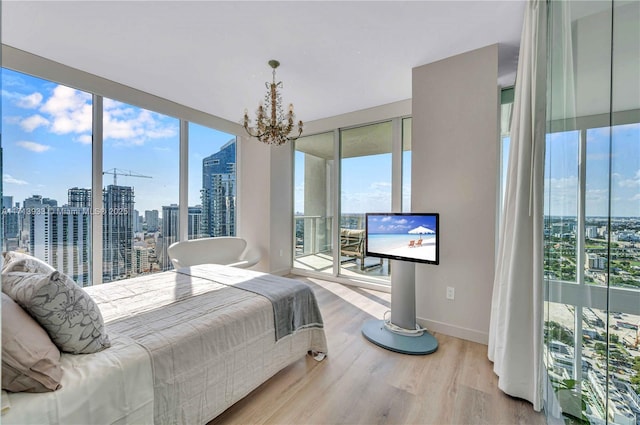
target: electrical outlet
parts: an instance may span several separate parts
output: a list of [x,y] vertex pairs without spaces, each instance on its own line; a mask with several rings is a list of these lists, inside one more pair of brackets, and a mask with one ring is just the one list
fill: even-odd
[[281,248],[279,251],[279,256],[282,257],[283,255],[283,251]]
[[452,287],[447,287],[446,290],[446,298],[449,300],[454,300],[455,296],[455,289]]

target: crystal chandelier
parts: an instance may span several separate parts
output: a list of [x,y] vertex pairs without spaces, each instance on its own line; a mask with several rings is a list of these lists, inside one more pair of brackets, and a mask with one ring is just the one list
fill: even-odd
[[289,104],[288,113],[285,115],[282,109],[282,99],[276,88],[282,87],[282,82],[277,82],[275,77],[276,69],[280,64],[277,60],[270,60],[268,63],[272,69],[273,79],[271,83],[265,83],[268,91],[265,97],[265,101],[266,105],[270,106],[270,114],[264,109],[266,109],[260,101],[256,114],[257,114],[255,127],[250,127],[251,121],[248,116],[248,112],[245,108],[244,117],[244,128],[250,136],[255,137],[263,143],[281,145],[289,141],[295,140],[302,134],[303,128],[303,122],[298,120],[297,127],[297,135],[294,137],[288,137],[294,128],[294,121],[295,117],[293,109],[293,104]]

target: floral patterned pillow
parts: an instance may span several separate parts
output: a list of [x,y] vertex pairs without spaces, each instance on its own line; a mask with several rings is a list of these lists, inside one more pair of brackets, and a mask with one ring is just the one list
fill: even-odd
[[56,270],[51,265],[37,258],[27,254],[15,251],[7,251],[2,254],[3,260],[2,273],[14,271],[34,273],[41,273],[48,274]]
[[110,346],[110,342],[104,328],[104,322],[98,306],[88,294],[71,279],[64,274],[57,271],[46,274],[19,272],[15,271],[2,273],[2,291],[6,293],[33,317],[47,332],[54,343],[61,351],[77,354],[95,353]]

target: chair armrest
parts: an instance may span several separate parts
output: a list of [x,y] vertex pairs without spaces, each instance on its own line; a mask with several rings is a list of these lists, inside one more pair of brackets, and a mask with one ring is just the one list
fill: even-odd
[[254,248],[247,248],[243,253],[238,261],[228,265],[233,267],[244,268],[248,268],[253,266],[257,264],[261,259],[261,254],[259,250]]

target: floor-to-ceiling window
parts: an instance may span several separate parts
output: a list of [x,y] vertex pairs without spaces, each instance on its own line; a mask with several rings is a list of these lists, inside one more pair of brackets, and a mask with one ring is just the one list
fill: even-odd
[[546,412],[550,422],[635,425],[640,423],[640,82],[640,2],[593,1],[589,2],[550,2],[549,31],[547,116],[548,126],[545,168],[545,220],[544,239],[546,300],[545,304],[544,355],[547,384]]
[[204,237],[235,236],[236,232],[236,195],[237,191],[236,176],[236,138],[226,133],[189,122],[189,154],[188,239],[195,239]]
[[384,122],[340,131],[340,173],[341,177],[340,218],[340,274],[352,277],[358,274],[358,271],[370,270],[368,277],[389,281],[388,260],[365,257],[365,213],[370,212],[392,212],[392,121]]
[[2,68],[3,182],[3,251],[19,251],[33,255],[69,275],[81,286],[92,285],[91,266],[91,212],[92,98],[91,94],[45,80]]
[[[105,212],[103,219],[103,283],[158,271],[168,270],[171,266],[167,251],[167,247],[178,240],[179,136],[179,120],[171,117],[105,98],[103,106],[103,205]],[[141,213],[150,212],[159,218],[154,227],[147,224],[147,231],[140,224]]]
[[501,89],[500,125],[500,195],[498,209],[500,217],[502,216],[502,209],[504,205],[508,165],[510,149],[510,137],[511,119],[514,96],[514,88],[512,87]]
[[302,137],[295,141],[294,166],[294,251],[293,267],[303,270],[333,274],[333,245],[332,241],[334,178],[335,169],[334,138],[334,131],[310,136]]
[[411,117],[399,118],[302,137],[295,141],[294,156],[294,247],[293,269],[300,272],[321,273],[361,282],[367,282],[388,286],[390,282],[390,270],[388,260],[365,256],[365,213],[370,212],[411,212]]
[[411,164],[412,156],[411,145],[412,139],[411,134],[412,117],[402,119],[402,191],[401,195],[402,207],[402,212],[411,212]]
[[[168,246],[182,238],[235,235],[236,216],[235,135],[187,122],[189,131],[180,135],[180,122],[177,118],[3,68],[2,73],[2,119],[4,128],[2,168],[4,189],[2,231],[4,251],[21,251],[40,258],[71,277],[81,286],[104,283],[169,269],[171,265],[167,251]],[[185,175],[193,171],[198,175],[188,183],[181,181],[179,167],[181,159],[190,165]],[[190,206],[181,212],[179,201],[181,189],[185,191]],[[180,230],[180,214],[187,214],[188,231]],[[179,149],[187,143],[189,149]],[[190,196],[194,186],[196,195]]]

